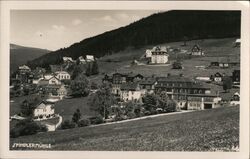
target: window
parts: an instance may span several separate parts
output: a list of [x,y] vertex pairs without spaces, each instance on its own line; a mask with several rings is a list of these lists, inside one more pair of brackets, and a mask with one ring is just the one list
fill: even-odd
[[196,88],[194,91],[194,94],[198,93],[197,92]]

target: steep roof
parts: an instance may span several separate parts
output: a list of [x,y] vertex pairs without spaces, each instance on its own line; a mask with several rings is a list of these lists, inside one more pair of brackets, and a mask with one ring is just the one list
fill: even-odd
[[69,61],[73,62],[73,59],[70,57],[63,57],[63,61]]
[[223,77],[223,75],[221,73],[217,72],[217,74],[216,72],[214,76],[217,77]]
[[192,49],[193,52],[195,48],[196,49],[199,51],[201,51],[202,50],[200,46],[197,44],[195,44]]
[[132,82],[134,83],[123,83],[120,88],[122,90],[132,90],[133,91],[137,90],[138,87],[138,83]]
[[139,82],[140,85],[152,85],[156,83],[156,79],[154,78],[149,78],[145,79]]
[[30,69],[27,65],[23,65],[18,67],[20,68],[18,69],[23,70],[30,70]]
[[[194,88],[201,89],[210,89],[210,88],[200,83],[185,77],[182,77],[174,75],[175,76],[162,77],[158,78],[156,87],[161,88],[159,87],[172,88],[191,88],[196,89]],[[172,83],[174,84],[169,84]]]
[[36,107],[36,109],[43,109],[49,105],[54,105],[54,103],[53,102],[45,101],[41,101]]
[[93,60],[94,62],[94,56],[92,55],[86,55],[86,60]]
[[61,74],[70,74],[66,71],[56,71],[55,73],[56,75]]
[[157,80],[159,82],[192,82],[194,81],[189,78],[178,75],[170,75],[167,77],[158,77]]
[[236,39],[235,43],[241,43],[241,39]]

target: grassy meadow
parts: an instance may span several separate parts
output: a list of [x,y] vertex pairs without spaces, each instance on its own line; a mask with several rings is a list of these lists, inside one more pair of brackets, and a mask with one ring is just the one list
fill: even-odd
[[228,58],[231,60],[240,59],[240,48],[235,48],[234,45],[236,38],[226,38],[224,39],[210,39],[196,40],[188,41],[186,46],[182,46],[183,42],[176,42],[160,44],[157,46],[169,46],[173,48],[177,48],[189,51],[191,51],[193,45],[197,44],[205,51],[205,56],[201,57],[193,57],[190,59],[186,59],[185,53],[176,53],[178,54],[170,53],[169,60],[170,64],[174,62],[176,58],[182,59],[182,64],[185,69],[178,70],[174,70],[171,65],[158,66],[149,65],[143,66],[136,66],[126,67],[131,63],[133,59],[139,60],[145,53],[145,49],[152,49],[153,46],[144,46],[138,49],[127,49],[116,54],[107,55],[99,59],[98,65],[99,63],[100,74],[96,76],[91,77],[90,79],[94,79],[96,83],[101,83],[101,80],[106,73],[123,72],[129,72],[140,73],[145,76],[150,76],[154,74],[158,76],[165,76],[169,73],[175,75],[182,74],[188,77],[193,78],[200,76],[209,76],[218,72],[231,76],[234,69],[240,69],[236,66],[231,68],[225,69],[219,69],[221,68],[213,69],[199,69],[194,66],[209,66],[211,61],[221,60],[219,58]]
[[50,143],[52,146],[52,150],[80,150],[103,151],[238,151],[239,147],[239,106],[233,106],[231,107],[224,107],[207,110],[190,112],[189,113],[170,115],[145,119],[123,123],[90,127],[76,128],[68,130],[60,130],[53,132],[42,133],[34,135],[15,138],[10,140],[10,148],[13,143],[28,142],[37,143]]

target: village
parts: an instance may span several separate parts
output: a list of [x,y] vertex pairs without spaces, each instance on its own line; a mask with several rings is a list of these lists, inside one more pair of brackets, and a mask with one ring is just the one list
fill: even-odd
[[[123,120],[128,120],[145,116],[166,113],[192,111],[210,109],[227,106],[239,105],[240,99],[239,89],[240,87],[240,61],[230,60],[225,57],[211,62],[206,66],[194,66],[194,69],[198,69],[206,71],[210,69],[222,70],[212,74],[207,73],[207,76],[194,76],[191,78],[186,76],[181,73],[173,75],[171,71],[166,74],[154,75],[153,69],[157,70],[157,66],[170,68],[173,70],[181,70],[185,69],[182,63],[185,59],[191,59],[202,58],[206,56],[206,50],[204,50],[197,44],[190,46],[190,50],[178,49],[174,49],[169,46],[155,46],[151,49],[146,49],[141,58],[132,60],[129,67],[130,71],[125,72],[115,69],[110,73],[99,73],[100,63],[100,59],[96,58],[92,55],[81,56],[74,60],[70,57],[62,57],[60,65],[50,65],[49,71],[41,67],[37,67],[33,69],[26,65],[19,66],[15,74],[11,76],[10,95],[10,105],[14,104],[16,98],[25,97],[29,97],[33,99],[26,99],[17,104],[20,108],[15,114],[11,114],[11,122],[21,121],[27,119],[34,121],[46,127],[43,131],[54,131],[58,129],[65,129],[92,125]],[[86,97],[90,97],[88,104],[96,113],[87,118],[81,118],[80,108],[72,111],[72,120],[66,119],[60,113],[56,113],[55,108],[57,103],[64,100],[82,99]],[[136,66],[153,68],[151,75],[145,75],[143,72],[139,73],[132,71]],[[221,92],[230,92],[230,88],[235,90],[229,97],[224,98]],[[231,46],[240,49],[240,40],[236,39],[235,43]],[[101,77],[101,81],[92,80],[89,77],[97,75]],[[186,57],[184,58],[169,59],[171,53],[177,55],[178,51],[178,57]],[[222,73],[225,69],[230,70],[231,74]],[[70,108],[73,105],[65,105]],[[220,90],[214,89],[220,87]]]

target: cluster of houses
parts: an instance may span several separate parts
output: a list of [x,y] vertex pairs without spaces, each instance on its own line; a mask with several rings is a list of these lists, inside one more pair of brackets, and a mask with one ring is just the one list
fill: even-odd
[[215,61],[213,61],[211,62],[209,67],[212,68],[229,68],[235,66],[240,66],[240,60],[238,59],[232,59],[230,60],[229,58],[225,59],[226,58],[222,58],[220,59],[219,59]]
[[[215,74],[210,76],[210,80],[216,82],[222,82],[224,77],[229,77],[224,74],[226,73],[222,73],[216,72]],[[237,69],[233,71],[231,77],[233,83],[238,84],[240,83],[240,71],[241,70]]]
[[112,89],[112,93],[118,96],[122,102],[133,101],[139,101],[147,94],[155,93],[158,94],[165,91],[170,99],[174,100],[177,104],[177,108],[184,109],[193,109],[191,110],[208,109],[217,107],[220,105],[221,97],[218,96],[218,94],[212,94],[211,89],[196,81],[183,76],[184,75],[170,75],[169,73],[167,77],[145,77],[140,74],[126,73],[115,73],[111,75],[107,75],[103,78],[103,82],[107,82],[111,83]]
[[18,72],[16,75],[16,80],[17,80],[21,81],[22,85],[21,83],[22,86],[34,84],[41,94],[42,92],[48,95],[49,95],[50,98],[58,99],[62,99],[66,94],[67,96],[67,90],[65,85],[62,81],[71,80],[71,75],[66,71],[59,71],[48,73],[45,72],[47,71],[43,68],[38,68],[38,66],[35,70],[31,70],[28,66],[24,65],[18,68]]
[[[147,61],[151,64],[166,64],[168,62],[169,54],[170,52],[174,51],[174,49],[169,47],[161,46],[156,46],[151,49],[147,49],[145,53],[145,58],[149,60]],[[197,56],[204,56],[204,52],[202,48],[197,44],[195,44],[192,48],[190,52],[185,51],[188,55]]]
[[63,57],[63,63],[59,65],[52,65],[50,66],[51,70],[49,73],[43,68],[39,67],[36,67],[36,68],[32,70],[31,68],[26,65],[19,66],[17,72],[15,76],[15,79],[12,79],[12,85],[17,85],[17,84],[21,86],[20,88],[21,90],[25,88],[26,87],[35,86],[36,92],[39,94],[45,95],[47,99],[38,104],[34,111],[33,112],[34,119],[46,119],[52,117],[54,113],[54,106],[55,102],[56,102],[63,99],[64,97],[68,95],[69,88],[68,84],[71,79],[71,77],[70,73],[66,71],[68,66],[72,64],[88,64],[86,63],[95,61],[95,59],[93,55],[87,55],[85,59],[81,56],[76,60],[74,60],[70,57]]
[[78,57],[78,59],[76,60],[74,60],[70,57],[63,57],[63,62],[66,63],[74,63],[79,62],[79,64],[86,64],[87,62],[91,62],[95,61],[95,59],[93,55],[86,55],[86,58],[85,58],[82,56]]

